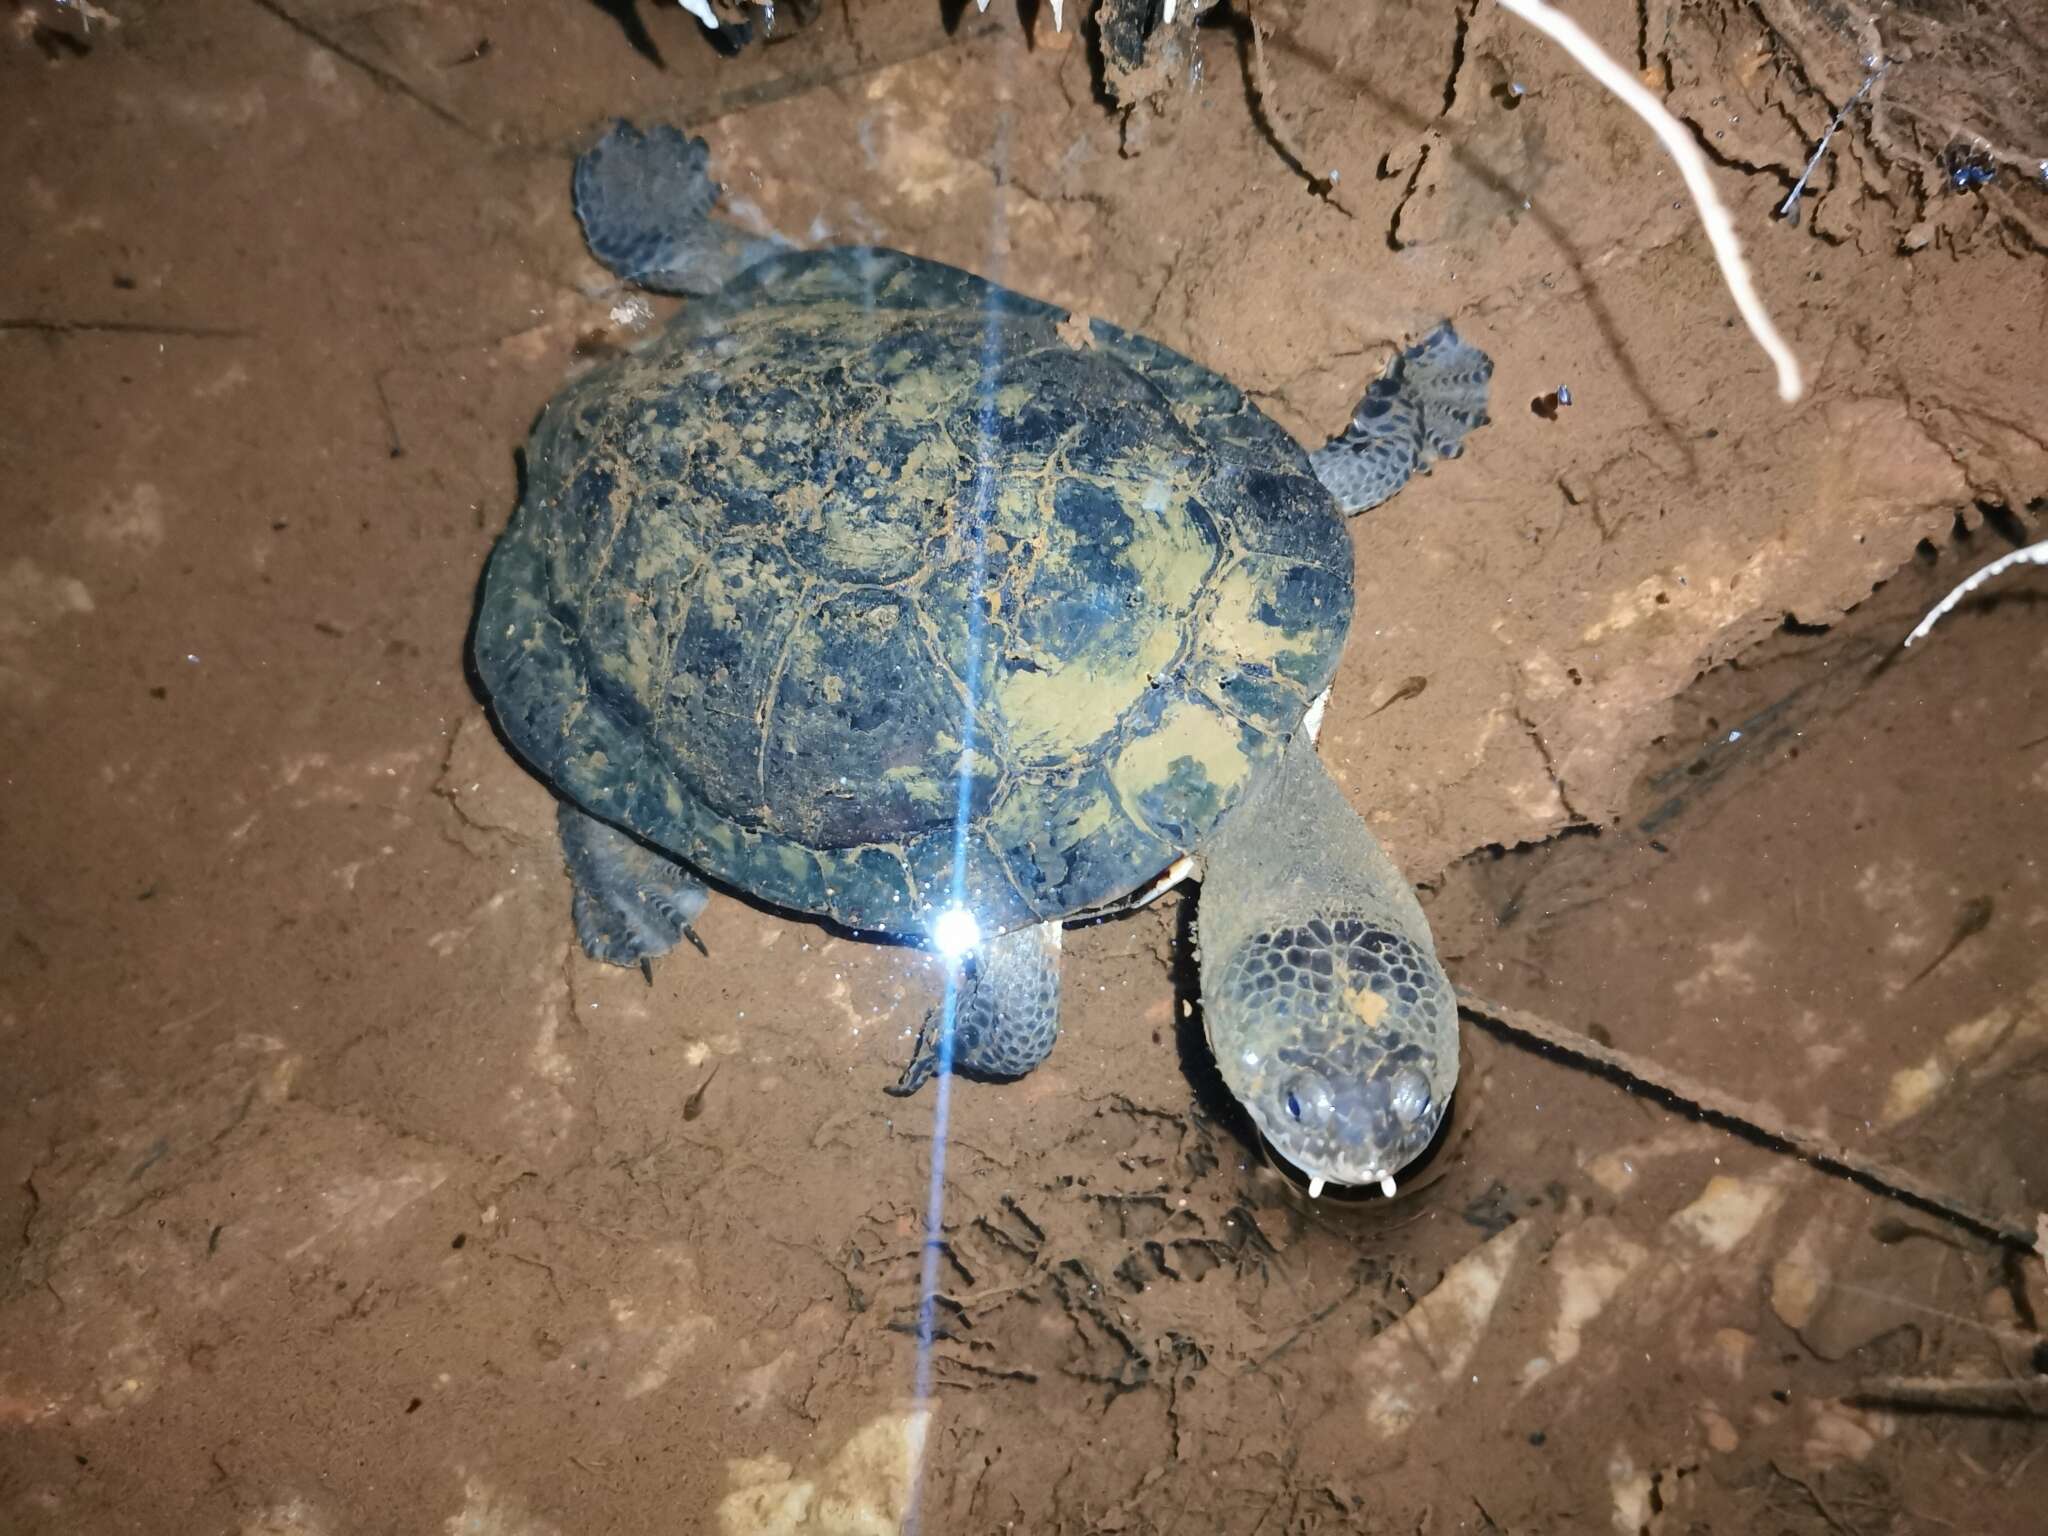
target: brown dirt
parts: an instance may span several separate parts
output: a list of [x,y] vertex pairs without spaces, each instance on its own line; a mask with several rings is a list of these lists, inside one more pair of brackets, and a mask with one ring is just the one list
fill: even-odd
[[[2048,1203],[2047,661],[2040,572],[2015,575],[1900,659],[1895,641],[1957,575],[2043,528],[2048,224],[1981,46],[1935,91],[1947,32],[1927,22],[1875,140],[1851,117],[1797,227],[1768,218],[1860,73],[1837,11],[1719,3],[1588,10],[1591,28],[1664,88],[1712,149],[1767,298],[1817,379],[1807,403],[1781,407],[1651,141],[1543,42],[1491,7],[1266,0],[1200,30],[1201,83],[1155,70],[1112,112],[1091,89],[1089,48],[1006,12],[849,0],[791,39],[719,61],[675,10],[646,8],[659,68],[590,4],[16,0],[0,61],[8,112],[0,317],[0,738],[0,1528],[28,1532],[855,1531],[900,1523],[905,1437],[924,1428],[927,1531],[2026,1531],[2048,1494],[2039,1425],[1860,1405],[1858,1384],[1898,1374],[2028,1379],[2048,1293],[2041,1260],[1476,1029],[1456,1140],[1425,1189],[1390,1206],[1304,1208],[1218,1110],[1171,966],[1180,902],[1073,935],[1062,1046],[1023,1084],[954,1092],[930,1419],[912,1413],[920,1248],[935,1104],[882,1098],[935,983],[924,961],[723,901],[650,987],[575,952],[548,803],[486,729],[460,660],[477,572],[515,493],[514,446],[565,372],[635,324],[578,244],[565,186],[577,138],[611,114],[672,119],[707,133],[739,209],[796,235],[887,240],[1137,328],[1230,373],[1306,439],[1331,431],[1390,348],[1445,313],[1498,360],[1495,419],[1466,454],[1357,526],[1361,613],[1323,739],[1326,757],[1425,889],[1455,976],[1850,1143],[2026,1227]],[[2007,157],[1984,193],[1941,191],[1936,101]]]

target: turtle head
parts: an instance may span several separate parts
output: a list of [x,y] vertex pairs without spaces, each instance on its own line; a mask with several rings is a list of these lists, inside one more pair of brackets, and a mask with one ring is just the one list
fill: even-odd
[[1377,1185],[1391,1195],[1398,1175],[1429,1146],[1442,1121],[1457,1074],[1457,1015],[1451,985],[1433,953],[1387,923],[1363,915],[1335,911],[1257,930],[1220,956],[1203,955],[1205,1024],[1221,1074],[1274,1150],[1308,1177],[1312,1194],[1324,1184]]

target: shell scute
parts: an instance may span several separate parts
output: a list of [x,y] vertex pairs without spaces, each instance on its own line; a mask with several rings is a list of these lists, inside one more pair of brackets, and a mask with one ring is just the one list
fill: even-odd
[[812,847],[833,848],[906,841],[956,813],[965,771],[968,814],[976,819],[984,814],[1000,774],[992,757],[963,750],[961,698],[944,673],[926,663],[910,603],[899,595],[862,588],[833,597],[806,614],[792,633],[768,716],[759,799],[768,806],[792,808],[787,832]]

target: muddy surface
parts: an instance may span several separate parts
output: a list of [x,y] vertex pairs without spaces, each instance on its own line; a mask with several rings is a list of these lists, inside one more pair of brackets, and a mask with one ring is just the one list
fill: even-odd
[[[1901,67],[1835,138],[1794,223],[1770,218],[1864,70],[1839,7],[1607,6],[1586,23],[1692,122],[1814,392],[1782,406],[1653,141],[1544,42],[1492,7],[1279,3],[1210,14],[1100,79],[1097,33],[1008,8],[853,2],[723,59],[673,7],[308,0],[13,2],[1,47],[0,288],[0,1528],[30,1532],[895,1531],[913,1494],[926,1531],[2026,1531],[2048,1497],[2039,1346],[2048,1275],[2022,1242],[2048,1204],[2048,580],[2022,570],[1901,655],[1896,641],[1959,575],[2045,530],[2048,277],[2027,105],[1969,7],[1926,9]],[[1193,895],[1069,934],[1065,1038],[1047,1066],[1016,1086],[955,1085],[940,1167],[934,1101],[884,1098],[938,982],[930,962],[722,900],[648,984],[576,951],[549,799],[498,747],[462,665],[478,571],[516,496],[515,446],[561,380],[659,317],[583,254],[566,201],[569,158],[610,115],[683,122],[708,136],[739,217],[802,239],[884,240],[1149,333],[1232,376],[1308,442],[1334,431],[1384,357],[1442,315],[1497,359],[1493,425],[1355,530],[1361,608],[1321,746],[1424,893],[1454,978],[1882,1164],[1940,1200],[1912,1202],[1476,1024],[1455,1127],[1424,1185],[1397,1202],[1307,1204],[1252,1148],[1215,1088],[1178,943]],[[932,1357],[916,1352],[926,1198],[944,1189]],[[1900,1383],[1975,1381],[1991,1412],[1901,1407]],[[1940,154],[1972,130],[1995,179],[1959,191]]]

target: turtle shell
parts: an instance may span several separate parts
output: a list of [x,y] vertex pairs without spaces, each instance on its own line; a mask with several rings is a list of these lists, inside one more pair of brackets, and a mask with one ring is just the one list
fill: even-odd
[[1133,891],[1201,841],[1266,770],[1334,671],[1352,612],[1352,552],[1340,515],[1296,444],[1227,381],[1156,343],[1024,297],[957,269],[891,251],[841,248],[775,257],[682,314],[660,338],[572,383],[543,413],[527,449],[527,493],[490,559],[475,636],[476,664],[508,741],[559,793],[731,888],[862,931],[919,934],[936,910],[963,899],[988,933],[1099,908]]

